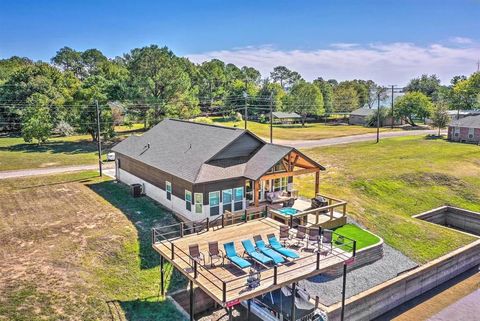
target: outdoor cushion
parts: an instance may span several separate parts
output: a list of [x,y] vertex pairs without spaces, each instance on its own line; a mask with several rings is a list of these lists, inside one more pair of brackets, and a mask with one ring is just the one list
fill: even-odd
[[271,237],[267,240],[269,240],[269,243],[272,248],[272,249],[285,256],[289,258],[299,258],[300,256],[294,251],[290,249],[288,249],[282,246],[278,240],[274,237]]
[[242,243],[246,253],[251,257],[257,261],[263,264],[267,264],[273,261],[272,260],[272,259],[263,254],[256,251],[254,246],[250,240],[243,240]]
[[243,269],[251,266],[251,263],[244,259],[238,256],[235,249],[234,244],[233,242],[229,242],[224,244],[224,248],[226,253],[226,258],[239,267]]
[[285,262],[285,259],[275,251],[271,249],[266,246],[264,241],[262,240],[257,240],[256,243],[257,248],[265,255],[273,259],[274,263],[277,264]]

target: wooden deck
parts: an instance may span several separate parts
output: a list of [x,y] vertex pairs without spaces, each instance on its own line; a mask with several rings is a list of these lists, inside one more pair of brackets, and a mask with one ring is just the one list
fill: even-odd
[[[267,234],[274,233],[278,236],[280,223],[270,218],[263,218],[243,223],[237,224],[202,232],[198,234],[193,234],[172,240],[165,240],[153,244],[154,249],[203,290],[221,305],[234,301],[243,301],[271,291],[280,287],[318,274],[330,266],[351,258],[351,254],[336,248],[329,254],[320,256],[315,252],[298,250],[301,258],[276,267],[261,268],[261,285],[250,290],[247,285],[248,269],[244,271],[225,262],[225,266],[210,267],[208,259],[208,242],[217,240],[223,252],[223,244],[234,240],[237,252],[240,256],[244,253],[241,241],[247,239],[253,240],[253,235],[261,235],[265,240]],[[205,266],[197,268],[197,277],[196,277],[188,256],[188,248],[189,244],[199,244],[200,250],[205,256],[207,261]],[[321,259],[317,270],[317,255]],[[275,269],[277,277],[276,283],[274,279]],[[172,246],[174,250],[174,255],[172,260]]]

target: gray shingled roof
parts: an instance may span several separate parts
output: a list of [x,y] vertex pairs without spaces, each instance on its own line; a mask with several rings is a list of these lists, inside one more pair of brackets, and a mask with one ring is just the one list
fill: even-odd
[[264,174],[279,161],[286,155],[294,148],[279,145],[271,144],[265,144],[248,162],[245,170],[244,177],[252,179],[257,179]]
[[369,116],[375,113],[375,109],[365,108],[360,108],[351,112],[350,115],[359,116]]
[[283,119],[300,118],[301,118],[301,116],[294,112],[274,112],[272,113],[275,118]]
[[165,119],[141,136],[131,136],[118,144],[112,148],[113,151],[120,153],[171,174],[191,182],[195,182],[200,169],[204,163],[245,132],[241,129],[224,127],[170,119]]
[[452,122],[451,126],[461,127],[476,128],[480,128],[480,115],[475,115],[477,116],[470,116],[456,120]]

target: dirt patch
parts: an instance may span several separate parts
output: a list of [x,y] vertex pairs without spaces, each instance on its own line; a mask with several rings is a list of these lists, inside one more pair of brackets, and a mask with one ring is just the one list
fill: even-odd
[[420,173],[414,173],[404,174],[398,177],[403,181],[410,185],[417,186],[444,186],[452,188],[461,188],[465,187],[465,183],[461,180],[454,176],[442,173],[433,173],[424,172]]

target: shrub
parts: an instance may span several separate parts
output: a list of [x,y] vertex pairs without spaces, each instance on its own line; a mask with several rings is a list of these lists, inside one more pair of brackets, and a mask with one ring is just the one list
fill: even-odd
[[208,124],[213,124],[213,120],[211,118],[205,117],[198,117],[194,119],[194,122]]

